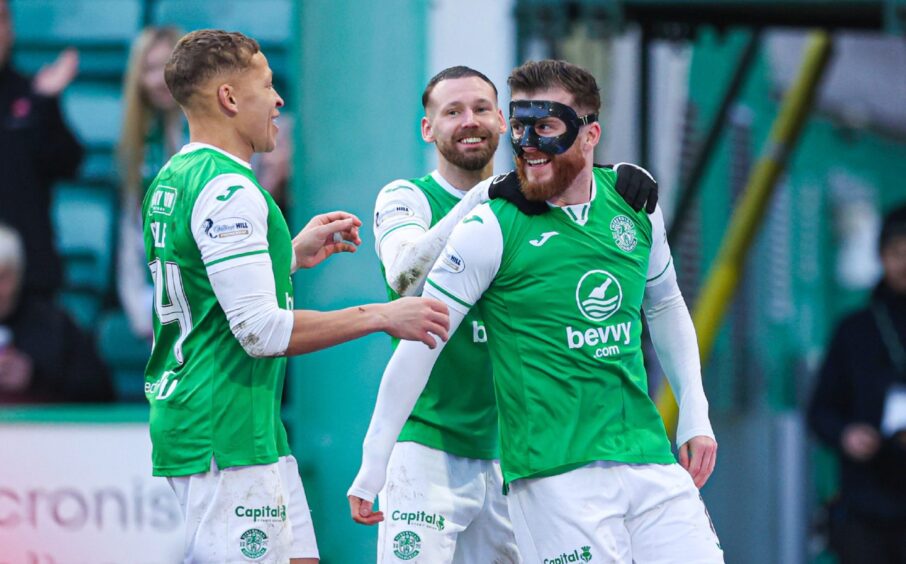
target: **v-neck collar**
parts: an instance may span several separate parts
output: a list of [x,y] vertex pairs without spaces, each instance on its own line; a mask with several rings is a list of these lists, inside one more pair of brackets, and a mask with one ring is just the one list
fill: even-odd
[[593,174],[592,176],[591,195],[589,202],[560,206],[556,206],[548,202],[546,203],[553,208],[558,208],[574,223],[580,226],[584,226],[588,220],[591,207],[596,198],[597,192],[597,184]]

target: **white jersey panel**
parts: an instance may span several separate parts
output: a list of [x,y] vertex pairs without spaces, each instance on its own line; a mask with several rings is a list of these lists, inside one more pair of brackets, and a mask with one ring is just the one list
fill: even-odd
[[[402,243],[428,230],[432,220],[431,208],[427,199],[420,189],[407,180],[395,180],[382,187],[376,199],[373,226],[376,253],[386,268],[396,255],[399,247]],[[402,232],[395,236],[396,232]]]
[[656,206],[655,210],[649,217],[652,227],[651,236],[652,240],[652,244],[649,256],[649,263],[647,277],[647,286],[651,286],[657,283],[657,281],[665,275],[667,271],[673,269],[670,247],[668,242],[662,210],[660,206]]
[[191,231],[201,253],[202,260],[210,274],[241,264],[267,259],[267,226],[268,208],[264,197],[257,186],[244,176],[237,174],[223,174],[210,181],[202,190],[196,200],[191,216]]
[[473,214],[468,216],[454,228],[447,245],[436,262],[428,277],[428,285],[442,293],[448,306],[465,314],[480,298],[496,276],[501,264],[503,249],[503,239],[499,221],[486,203],[475,208]]

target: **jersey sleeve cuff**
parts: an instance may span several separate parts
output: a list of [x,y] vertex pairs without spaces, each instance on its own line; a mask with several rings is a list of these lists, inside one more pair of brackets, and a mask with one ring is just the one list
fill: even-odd
[[430,278],[428,278],[425,288],[424,294],[428,296],[439,300],[447,304],[451,308],[463,314],[467,314],[474,305],[460,298],[448,290],[442,287]]
[[209,275],[240,266],[262,262],[268,262],[270,258],[268,253],[268,249],[260,249],[217,258],[206,262],[204,266]]

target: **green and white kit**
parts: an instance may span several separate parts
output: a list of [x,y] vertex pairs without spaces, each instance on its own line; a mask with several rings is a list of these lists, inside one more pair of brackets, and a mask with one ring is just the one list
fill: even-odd
[[[450,337],[433,370],[428,382],[399,437],[398,441],[412,441],[459,456],[477,459],[497,459],[497,416],[485,328],[477,310],[467,314],[461,331]],[[418,179],[391,182],[381,190],[376,201],[374,230],[377,250],[382,262],[382,272],[386,273],[385,262],[396,256],[395,241],[409,241],[427,231],[459,204],[465,194],[448,184],[439,173],[435,172]],[[387,285],[388,296],[393,300],[400,295]]]
[[272,266],[275,297],[280,309],[291,309],[292,287],[290,272],[293,254],[288,226],[272,198],[259,186],[249,165],[210,146],[189,145],[169,161],[150,186],[143,205],[144,231],[147,258],[155,283],[154,344],[145,374],[145,392],[151,406],[151,428],[154,474],[165,477],[207,472],[213,456],[219,468],[271,463],[290,452],[280,410],[286,362],[284,358],[252,359],[233,334],[208,276],[245,264],[268,259]]
[[[386,487],[379,494],[380,507],[387,517],[379,525],[377,562],[381,563],[407,560],[457,564],[471,562],[520,561],[503,494],[497,444],[497,418],[486,332],[477,310],[464,317],[462,329],[449,339],[392,450]],[[393,285],[408,294],[415,294],[457,221],[486,198],[486,191],[459,192],[436,171],[419,179],[391,181],[379,193],[375,205],[374,228],[376,248],[385,277],[396,268],[400,278]],[[388,284],[388,296],[394,300],[400,295]],[[449,225],[437,225],[442,220]]]
[[[444,301],[450,308],[451,332],[454,336],[466,314],[477,307],[486,323],[499,414],[501,462],[504,478],[527,506],[551,508],[559,506],[545,485],[564,479],[567,491],[572,477],[590,471],[601,484],[610,478],[600,464],[615,464],[638,485],[646,481],[646,467],[684,473],[686,479],[663,484],[656,494],[668,493],[675,484],[691,499],[697,496],[693,482],[676,464],[661,419],[649,397],[641,349],[641,315],[644,308],[656,350],[679,403],[678,445],[696,436],[713,436],[702,386],[694,329],[677,284],[659,207],[650,217],[632,210],[614,190],[615,172],[595,167],[589,202],[553,208],[544,214],[527,216],[508,201],[498,200],[479,206],[457,225],[429,275],[424,294]],[[383,484],[388,457],[404,411],[416,403],[404,390],[420,390],[440,352],[417,343],[401,343],[387,367],[363,449],[363,464],[348,493],[369,500]],[[575,504],[561,504],[556,511],[533,511],[532,522],[514,527],[520,552],[527,561],[588,556],[582,544],[556,555],[541,554],[531,538],[537,534],[553,540],[569,522],[567,515],[582,511],[590,521],[582,526],[592,531],[611,527],[602,516],[619,509],[588,493]],[[673,547],[712,558],[714,545],[702,546],[691,541]],[[705,517],[704,505],[698,500],[687,507]],[[617,527],[625,530],[623,522],[633,516],[623,513]],[[637,542],[648,543],[649,537],[639,534]],[[591,513],[584,502],[595,505]]]
[[215,147],[194,142],[186,146],[166,164],[148,190],[143,206],[145,248],[155,287],[154,343],[145,374],[145,393],[151,407],[150,424],[154,475],[167,476],[180,502],[187,525],[184,556],[187,561],[234,561],[283,562],[290,558],[317,557],[318,552],[308,506],[280,413],[286,361],[283,357],[292,329],[292,240],[281,211],[256,180],[249,164]]
[[[674,463],[662,421],[649,397],[641,347],[641,315],[646,286],[656,284],[672,264],[663,234],[653,234],[652,222],[644,212],[634,212],[612,188],[616,175],[607,169],[595,169],[595,187],[591,202],[555,209],[537,216],[525,216],[509,202],[496,200],[478,209],[457,228],[427,281],[432,293],[440,294],[451,308],[467,311],[477,304],[493,334],[489,341],[500,413],[501,458],[505,481],[562,473],[599,459],[633,463]],[[657,210],[653,221],[662,224]]]

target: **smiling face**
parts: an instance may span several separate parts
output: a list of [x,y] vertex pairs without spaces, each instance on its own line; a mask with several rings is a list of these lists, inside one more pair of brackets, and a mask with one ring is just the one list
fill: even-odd
[[[517,174],[520,180],[524,194],[529,200],[538,201],[551,200],[569,188],[583,169],[591,164],[594,144],[588,142],[587,131],[599,127],[594,123],[580,128],[578,137],[567,151],[558,155],[553,155],[540,151],[537,147],[525,146],[522,154],[515,157]],[[586,113],[575,107],[573,97],[565,89],[554,87],[529,94],[513,91],[512,100],[533,100],[557,102],[575,109],[580,116]],[[558,120],[540,120],[534,128],[537,135],[553,137],[564,133],[563,123]]]
[[481,170],[491,161],[499,143],[499,137],[507,128],[501,111],[497,105],[495,93],[491,85],[477,76],[442,80],[436,84],[430,94],[425,116],[422,120],[422,133],[424,141],[435,143],[441,157],[453,165],[468,171]]
[[275,148],[279,129],[274,120],[280,115],[279,108],[283,107],[284,101],[273,87],[273,73],[268,64],[266,57],[259,50],[251,59],[250,66],[238,74],[233,82],[237,112],[235,117],[237,130],[245,143],[255,152],[269,152]]

